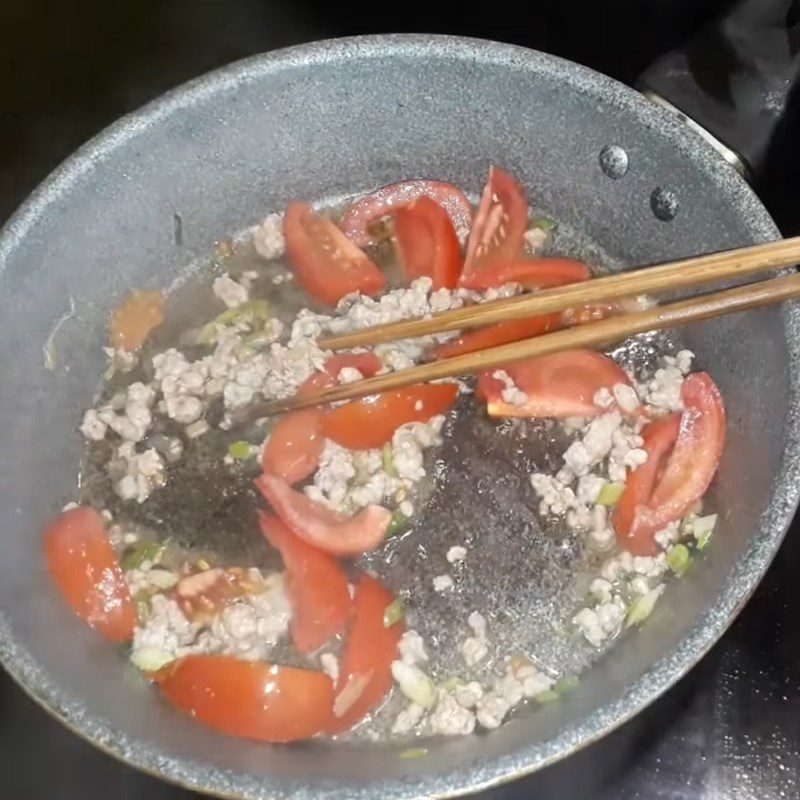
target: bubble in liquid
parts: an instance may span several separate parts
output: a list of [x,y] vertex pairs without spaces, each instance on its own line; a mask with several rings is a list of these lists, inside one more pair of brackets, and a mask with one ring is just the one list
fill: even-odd
[[621,146],[609,144],[603,147],[599,155],[599,163],[604,173],[609,177],[613,179],[618,179],[622,177],[627,173],[629,165],[629,159],[626,151]]
[[674,191],[663,187],[656,187],[651,194],[650,201],[651,208],[656,218],[662,221],[671,221],[676,216],[678,208],[678,200]]

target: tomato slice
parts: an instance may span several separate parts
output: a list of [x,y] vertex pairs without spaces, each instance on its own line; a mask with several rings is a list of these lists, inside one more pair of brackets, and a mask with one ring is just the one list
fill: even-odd
[[716,472],[724,448],[726,417],[723,401],[717,386],[707,373],[694,373],[685,379],[682,389],[683,412],[675,445],[648,504],[639,508],[629,535],[637,540],[651,537],[670,523],[682,518],[706,492]]
[[99,512],[89,507],[80,507],[63,512],[50,523],[43,535],[47,565],[55,584],[74,611],[106,638],[116,642],[128,641],[132,636],[136,621],[135,607],[118,561],[106,533],[105,521]]
[[492,166],[481,200],[475,221],[468,242],[464,266],[459,285],[472,289],[484,289],[503,284],[502,272],[511,266],[519,257],[522,250],[528,215],[527,199],[523,190],[513,177],[501,169]]
[[485,349],[520,340],[540,335],[558,329],[560,322],[560,314],[549,314],[503,322],[467,332],[430,350],[431,357],[436,360]]
[[370,235],[369,227],[382,218],[393,214],[396,209],[409,204],[423,197],[430,198],[445,210],[455,229],[471,227],[472,209],[468,199],[461,190],[451,184],[432,180],[410,180],[386,186],[352,203],[342,217],[341,226],[347,236],[361,247],[375,243],[375,239]]
[[359,555],[380,545],[385,538],[392,516],[390,511],[378,505],[369,505],[353,516],[349,516],[339,513],[293,489],[283,479],[263,473],[255,482],[276,513],[292,532],[308,544],[335,555]]
[[307,739],[327,729],[332,721],[333,688],[330,678],[321,672],[242,660],[227,656],[192,655],[172,663],[159,679],[160,690],[168,701],[203,724],[228,735],[270,742],[286,742]]
[[411,204],[398,208],[394,213],[395,246],[406,276],[410,280],[425,276],[431,277],[434,289],[446,288],[451,289],[457,285],[461,266],[461,249],[455,230],[445,209],[427,196],[422,196]]
[[283,416],[274,427],[264,449],[261,464],[264,471],[281,477],[290,484],[294,484],[305,479],[317,469],[325,443],[325,438],[323,430],[324,414],[321,410],[312,408],[295,411]]
[[638,509],[650,502],[656,483],[674,446],[680,427],[680,414],[673,414],[655,420],[649,423],[642,429],[643,447],[648,457],[644,464],[628,473],[623,493],[612,514],[612,520],[620,545],[636,555],[654,555],[659,549],[652,535],[632,536]]
[[369,396],[335,408],[326,415],[324,427],[326,437],[346,448],[354,450],[377,448],[390,441],[395,430],[402,425],[412,422],[422,422],[447,411],[456,399],[459,387],[451,383],[438,384],[422,384]]
[[347,294],[358,291],[369,296],[378,293],[385,287],[385,277],[376,265],[328,218],[315,213],[307,203],[292,202],[287,207],[284,218],[284,231],[287,252],[294,270],[306,290],[316,299],[326,304],[334,305]]
[[588,267],[580,261],[567,258],[541,258],[516,261],[498,273],[497,279],[500,284],[509,283],[518,283],[528,289],[540,289],[551,288],[591,279],[591,273]]
[[387,608],[394,600],[393,596],[378,580],[365,575],[360,578],[355,597],[355,613],[354,620],[340,664],[340,674],[336,685],[334,705],[334,720],[331,726],[331,732],[339,732],[347,730],[380,704],[391,690],[392,684],[391,663],[397,658],[397,648],[405,626],[401,620],[388,627],[384,626],[384,615]]
[[342,369],[348,367],[357,369],[365,378],[374,376],[383,366],[378,356],[371,352],[334,355],[326,360],[324,370],[310,376],[298,389],[298,394],[309,394],[338,384],[338,376]]
[[182,577],[171,593],[187,618],[196,622],[207,622],[214,618],[223,608],[239,598],[264,592],[267,588],[263,581],[252,579],[248,570],[241,567],[232,567],[224,568],[216,567]]
[[336,559],[324,552],[307,544],[289,530],[278,517],[259,511],[259,521],[262,532],[272,546],[279,550],[285,566],[287,590],[292,608],[291,631],[294,645],[302,654],[316,651],[334,636],[342,632],[351,618],[353,606],[349,591],[347,578]]
[[517,387],[528,396],[528,401],[522,405],[505,402],[502,398],[503,383],[494,377],[494,369],[480,374],[476,392],[478,397],[487,401],[487,409],[490,416],[536,418],[594,417],[605,411],[594,404],[594,396],[600,388],[607,388],[610,392],[616,384],[630,385],[630,381],[623,369],[607,356],[590,350],[576,349],[533,358],[510,365],[504,368]]

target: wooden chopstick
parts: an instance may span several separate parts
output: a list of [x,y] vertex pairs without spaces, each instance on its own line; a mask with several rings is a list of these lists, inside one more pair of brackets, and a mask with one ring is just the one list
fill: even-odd
[[320,339],[318,343],[322,349],[337,350],[475,327],[612,300],[690,287],[718,280],[733,279],[792,265],[800,261],[800,236],[788,239],[704,255],[598,278],[579,283],[443,312],[424,319],[416,319],[365,328],[359,331]]
[[632,335],[656,329],[669,328],[800,297],[800,274],[792,274],[636,312],[618,316],[541,336],[418,366],[327,389],[304,396],[297,395],[281,400],[257,404],[244,409],[238,420],[256,419],[300,408],[371,395],[379,392],[444,378],[452,378],[500,367],[522,359],[574,348],[589,348],[607,345]]

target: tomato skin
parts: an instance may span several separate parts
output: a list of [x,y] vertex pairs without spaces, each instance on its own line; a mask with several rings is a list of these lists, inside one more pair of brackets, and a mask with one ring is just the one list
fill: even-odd
[[635,535],[635,523],[639,508],[649,503],[660,472],[663,468],[674,446],[680,427],[680,414],[673,414],[657,419],[649,423],[642,429],[643,447],[649,457],[646,462],[628,473],[624,491],[612,513],[612,521],[620,546],[636,555],[655,555],[659,549],[653,535]]
[[685,380],[682,389],[683,410],[680,420],[680,426],[673,450],[654,489],[649,504],[640,508],[629,534],[635,538],[649,538],[670,523],[681,519],[706,492],[715,475],[724,449],[726,417],[723,401],[717,386],[706,372],[690,374]]
[[491,167],[488,180],[483,192],[476,218],[469,237],[463,270],[459,285],[472,289],[479,289],[497,285],[498,276],[518,259],[522,250],[528,215],[527,199],[521,186],[510,174],[499,168]]
[[210,621],[225,607],[239,598],[260,593],[267,588],[263,581],[251,579],[247,569],[240,567],[216,567],[182,577],[170,594],[178,604],[186,617],[191,621],[204,623]]
[[493,376],[494,370],[480,373],[476,390],[477,397],[487,400],[487,409],[490,416],[540,418],[594,417],[605,411],[594,404],[594,396],[600,388],[612,389],[615,384],[630,385],[630,380],[624,371],[609,357],[591,350],[575,349],[532,358],[506,366],[505,370],[518,388],[528,395],[528,402],[523,405],[515,405],[502,400],[503,383]]
[[350,556],[359,555],[378,546],[384,541],[392,516],[389,510],[377,505],[369,505],[351,517],[335,511],[293,489],[283,480],[265,473],[254,482],[280,518],[293,533],[308,544],[335,555]]
[[208,727],[232,736],[270,742],[288,742],[309,738],[327,729],[332,722],[333,687],[329,677],[321,672],[242,660],[227,656],[193,655],[179,660],[168,667],[159,678],[160,691],[169,702]]
[[429,198],[444,208],[452,224],[456,229],[469,228],[472,218],[472,209],[468,199],[461,190],[451,184],[437,181],[417,179],[388,185],[352,203],[344,214],[340,224],[346,235],[359,246],[366,246],[375,242],[368,229],[370,224],[393,213],[397,208],[407,205],[423,197]]
[[560,319],[560,314],[550,314],[508,321],[467,332],[443,344],[437,346],[430,351],[431,358],[438,360],[485,349],[536,336],[555,330],[559,327]]
[[292,610],[291,631],[294,645],[301,653],[312,653],[345,629],[352,615],[353,605],[349,592],[347,578],[336,559],[319,549],[309,545],[296,536],[278,517],[259,511],[259,521],[262,532],[270,544],[280,551],[286,570],[286,584]]
[[282,417],[273,428],[263,452],[261,465],[264,471],[279,476],[292,485],[305,479],[317,469],[325,443],[325,438],[323,430],[324,413],[318,409],[313,408],[291,412]]
[[390,441],[395,430],[405,423],[427,421],[432,417],[446,412],[457,398],[458,388],[455,384],[422,384],[369,396],[335,408],[326,415],[324,427],[326,436],[346,448],[354,450],[377,448]]
[[591,271],[583,262],[567,258],[541,258],[515,261],[496,275],[496,282],[490,285],[501,285],[507,283],[518,283],[527,289],[541,289],[552,288],[573,283],[586,281],[592,277]]
[[[380,704],[392,688],[391,662],[396,659],[398,645],[405,628],[402,620],[388,627],[383,624],[385,610],[394,600],[393,595],[378,580],[364,574],[359,580],[354,601],[355,609],[354,621],[340,663],[340,674],[336,686],[334,706],[334,718],[329,731],[338,732],[347,730]],[[356,685],[363,683],[363,688],[351,702],[343,702],[347,696],[341,694],[349,684]]]
[[364,353],[348,353],[331,356],[325,363],[324,370],[311,375],[298,389],[298,395],[310,394],[338,384],[338,376],[342,369],[348,367],[357,369],[365,378],[374,376],[383,366],[378,356],[371,352]]
[[447,288],[452,290],[457,284],[461,267],[460,245],[453,225],[445,209],[425,195],[410,204],[399,208],[394,213],[395,246],[406,276],[410,280],[425,276],[432,277],[433,289]]
[[47,565],[53,579],[64,598],[79,616],[106,638],[117,643],[131,639],[136,622],[135,608],[117,558],[107,536],[105,522],[101,514],[91,507],[80,507],[63,512],[50,523],[44,534],[44,543]]
[[369,296],[383,291],[386,283],[384,275],[365,253],[349,240],[331,220],[315,213],[307,203],[292,202],[288,205],[284,218],[284,231],[287,252],[294,270],[307,292],[322,303],[334,305],[347,294],[358,291]]

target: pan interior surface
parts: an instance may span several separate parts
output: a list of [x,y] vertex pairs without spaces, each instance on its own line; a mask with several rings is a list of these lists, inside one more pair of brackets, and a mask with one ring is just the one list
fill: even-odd
[[[669,590],[648,624],[600,657],[578,641],[566,646],[552,624],[582,594],[590,564],[579,542],[540,526],[525,475],[547,463],[548,452],[526,449],[520,430],[459,413],[446,434],[437,488],[416,528],[374,563],[393,587],[412,587],[421,609],[419,628],[446,653],[473,607],[486,615],[493,635],[538,654],[543,664],[573,671],[594,660],[577,691],[559,703],[526,713],[489,735],[426,742],[428,757],[410,762],[397,758],[404,745],[317,741],[295,747],[272,747],[222,738],[163,707],[115,651],[74,620],[48,584],[38,535],[48,517],[73,496],[81,449],[77,426],[98,385],[107,314],[131,288],[162,288],[186,277],[186,265],[200,263],[217,240],[296,199],[336,199],[416,175],[449,180],[477,195],[491,163],[508,168],[527,187],[533,204],[561,223],[564,251],[616,270],[777,237],[775,227],[745,184],[700,141],[628,89],[558,59],[507,46],[437,37],[378,37],[307,46],[244,62],[181,89],[98,137],[54,175],[8,225],[0,245],[2,353],[7,390],[3,395],[2,523],[7,545],[0,566],[0,651],[4,664],[36,698],[83,735],[131,763],[194,788],[234,797],[408,797],[455,794],[488,785],[560,758],[629,717],[683,674],[715,640],[751,592],[779,543],[796,505],[798,424],[794,416],[798,332],[795,309],[758,311],[693,327],[679,335],[721,387],[729,412],[728,446],[711,501],[721,513],[717,536],[696,569]],[[430,587],[449,545],[469,543],[479,564],[451,596],[434,595]],[[41,350],[56,322],[69,308],[72,297],[76,312],[58,328],[56,369],[45,369]],[[635,360],[653,357],[648,345],[637,347]]]

